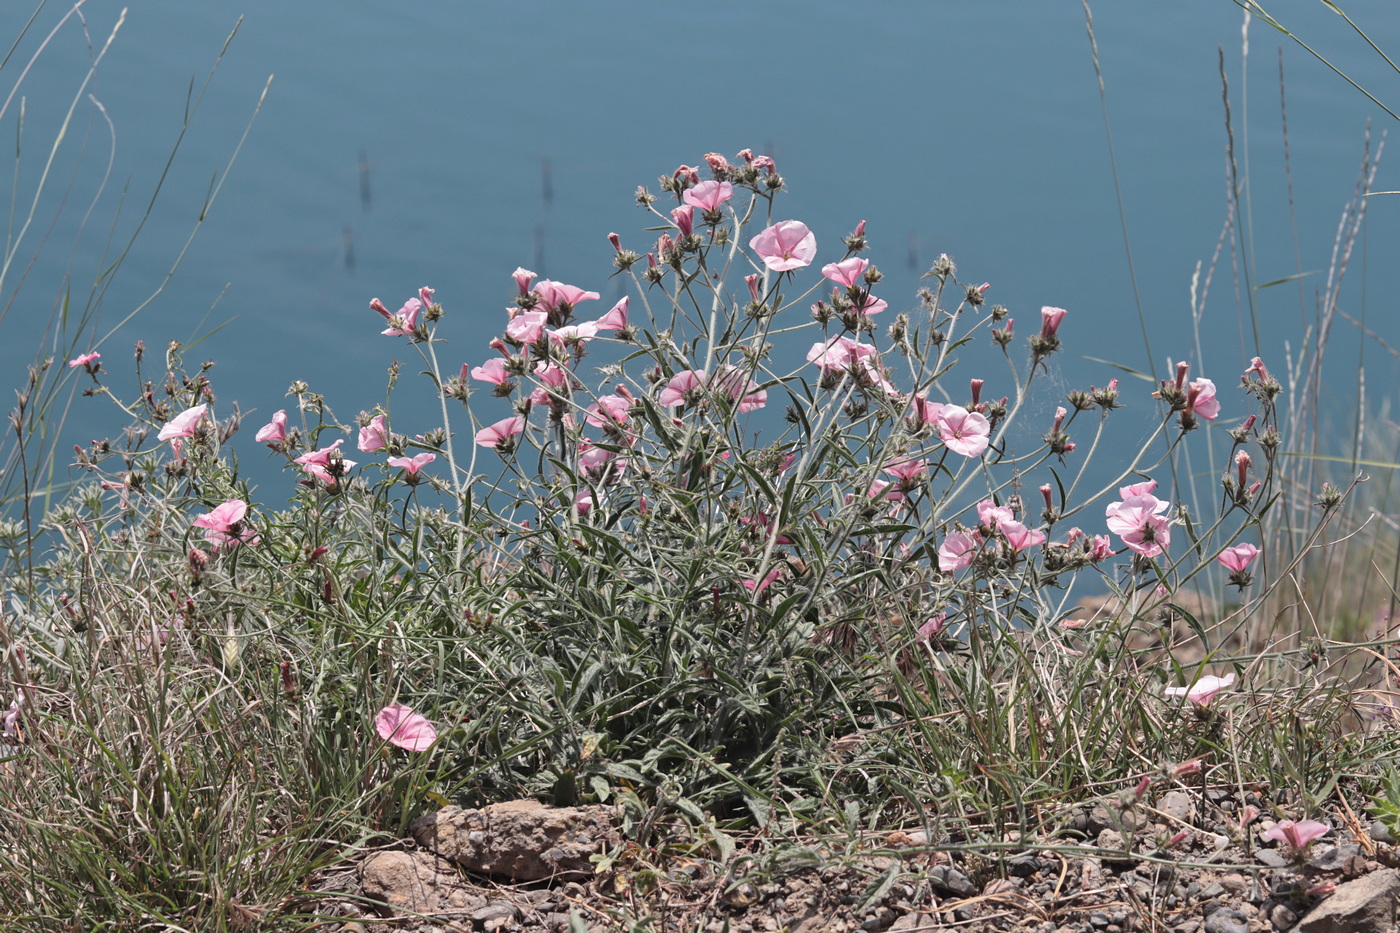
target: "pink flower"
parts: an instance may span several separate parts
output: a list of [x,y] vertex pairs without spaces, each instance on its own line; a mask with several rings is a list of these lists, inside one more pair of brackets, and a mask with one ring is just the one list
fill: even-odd
[[630,417],[631,401],[618,395],[607,395],[599,397],[596,403],[588,407],[585,416],[586,423],[593,426],[606,428],[610,426],[625,425]]
[[686,190],[682,196],[685,203],[703,211],[712,211],[716,210],[733,195],[733,185],[729,182],[720,182],[711,180],[702,182],[692,188]]
[[977,412],[970,412],[958,406],[948,405],[938,414],[938,429],[943,443],[952,451],[968,458],[978,457],[989,447],[990,424],[985,416]]
[[595,322],[596,330],[615,330],[627,327],[628,321],[629,296],[624,296],[602,317]]
[[1041,337],[1047,340],[1054,337],[1067,311],[1063,309],[1046,306],[1041,308],[1042,323]]
[[788,220],[770,226],[752,238],[749,245],[762,259],[769,269],[781,272],[802,268],[810,264],[816,253],[815,235],[800,221]]
[[1186,411],[1209,421],[1215,420],[1220,410],[1220,404],[1216,396],[1216,387],[1210,379],[1199,378],[1189,383]]
[[518,267],[512,275],[518,287],[520,295],[523,296],[529,294],[530,284],[537,275],[533,271],[527,270],[522,267]]
[[1133,496],[1142,495],[1151,495],[1155,490],[1157,483],[1154,479],[1143,482],[1122,487],[1119,490],[1121,499],[1126,499]]
[[217,548],[223,544],[236,545],[240,543],[254,544],[258,543],[258,537],[243,524],[248,507],[247,503],[240,499],[230,499],[218,506],[211,512],[196,517],[193,521],[193,526],[205,529],[205,540],[211,543]]
[[163,426],[158,434],[158,439],[162,441],[194,436],[199,425],[204,419],[208,408],[207,404],[200,404],[184,411],[170,420]]
[[883,499],[891,501],[903,501],[907,498],[901,488],[883,480],[874,479],[866,490],[866,496],[871,499]]
[[1113,550],[1111,540],[1108,535],[1094,535],[1091,542],[1089,552],[1090,560],[1096,563],[1106,559],[1112,556]]
[[1109,504],[1106,508],[1106,523],[1109,530],[1121,537],[1125,545],[1146,557],[1154,557],[1160,555],[1170,543],[1169,522],[1161,515],[1170,505],[1149,494],[1129,495],[1120,502]]
[[549,315],[544,311],[526,311],[519,314],[508,323],[506,329],[507,336],[523,344],[536,344],[544,334]]
[[978,531],[956,532],[948,536],[938,550],[940,570],[944,572],[954,572],[965,568],[971,564],[981,546],[982,540]]
[[1032,546],[1044,544],[1048,536],[1042,531],[1028,528],[1020,522],[1012,521],[1004,521],[999,525],[999,530],[1006,538],[1013,550],[1018,552]]
[[670,215],[682,239],[688,238],[693,234],[694,208],[688,205],[684,205],[671,210]]
[[815,343],[807,355],[807,360],[815,364],[823,371],[851,372],[853,362],[864,359],[876,352],[874,347],[859,344],[850,338],[843,336],[837,336],[824,343]]
[[506,368],[507,362],[505,358],[499,357],[493,357],[483,364],[470,370],[470,378],[496,385],[501,385],[509,381],[511,377]]
[[286,439],[288,422],[286,410],[279,410],[273,414],[271,421],[260,429],[254,437],[257,442],[275,445],[282,443]]
[[1185,696],[1188,700],[1201,706],[1207,706],[1217,693],[1233,684],[1235,680],[1235,674],[1231,673],[1223,678],[1211,675],[1200,678],[1188,687],[1167,687],[1164,692],[1166,696]]
[[855,312],[859,315],[867,316],[879,313],[889,308],[887,302],[882,299],[875,298],[867,293],[862,299],[860,306],[855,308]]
[[100,353],[96,352],[89,352],[78,356],[68,361],[68,368],[74,368],[81,366],[86,367],[89,371],[93,371],[96,367],[91,366],[100,359]]
[[370,307],[382,316],[391,325],[381,333],[390,336],[410,336],[416,327],[424,304],[417,298],[408,299],[397,314],[390,313],[378,298],[371,300]]
[[912,399],[912,415],[919,424],[937,424],[940,416],[946,407],[952,407],[942,403],[929,401],[924,393],[916,393]]
[[[338,448],[345,442],[342,438],[325,448],[305,454],[294,461],[302,466],[304,473],[331,486],[336,484],[339,476],[355,466],[357,462],[346,459],[339,455]],[[334,461],[335,473],[331,468]]]
[[841,262],[824,265],[822,269],[823,276],[845,287],[854,287],[862,281],[862,276],[869,263],[866,259],[859,257],[852,257]]
[[745,375],[744,371],[735,366],[725,365],[713,378],[716,390],[727,394],[738,403],[738,410],[742,413],[748,413],[765,407],[767,398],[767,391],[761,389]]
[[[588,474],[593,475],[600,473],[605,466],[616,458],[614,452],[597,446],[585,438],[579,441],[578,452],[578,462],[579,468]],[[618,460],[619,466],[624,462]]]
[[911,485],[916,483],[927,474],[927,462],[923,460],[907,459],[901,459],[885,466],[883,471],[901,481],[901,485]]
[[687,402],[688,397],[700,390],[704,383],[705,374],[697,370],[688,370],[678,373],[670,379],[659,395],[658,402],[661,406],[669,407]]
[[530,398],[533,403],[539,405],[547,405],[553,408],[560,408],[571,387],[568,372],[556,363],[546,363],[542,361],[537,363],[532,371],[541,386],[532,391]]
[[946,613],[940,613],[926,620],[918,629],[916,635],[916,641],[926,642],[942,632],[946,624]]
[[1229,570],[1236,573],[1244,571],[1258,555],[1259,549],[1251,543],[1243,543],[1226,549],[1218,556],[1218,561]]
[[1010,508],[997,505],[994,500],[990,499],[981,502],[976,506],[980,525],[996,530],[1002,523],[1014,521],[1014,513]]
[[372,452],[385,449],[389,439],[389,434],[384,416],[380,414],[371,419],[368,425],[361,428],[359,432],[357,446],[360,452]]
[[407,706],[399,704],[392,704],[380,710],[374,719],[376,730],[381,739],[408,751],[424,751],[431,747],[437,739],[437,733],[430,722]]
[[422,468],[436,459],[436,454],[425,452],[412,457],[391,457],[386,460],[389,466],[403,469],[410,475],[416,475]]
[[750,579],[740,581],[744,587],[754,593],[755,596],[759,595],[781,576],[782,569],[781,565],[773,568],[761,581]]
[[478,431],[475,436],[475,443],[480,446],[491,447],[499,449],[503,443],[520,434],[524,431],[525,421],[524,417],[516,415],[497,422]]
[[572,342],[586,342],[596,336],[598,328],[597,322],[587,321],[576,324],[562,326],[548,333],[549,338],[558,346],[565,346]]
[[544,309],[549,312],[557,312],[563,314],[571,310],[582,301],[600,299],[600,294],[596,292],[586,291],[578,287],[545,279],[535,284],[534,291]]
[[1330,826],[1319,821],[1307,820],[1297,822],[1286,819],[1277,822],[1262,834],[1262,838],[1284,842],[1294,856],[1301,856],[1312,842],[1330,832]]

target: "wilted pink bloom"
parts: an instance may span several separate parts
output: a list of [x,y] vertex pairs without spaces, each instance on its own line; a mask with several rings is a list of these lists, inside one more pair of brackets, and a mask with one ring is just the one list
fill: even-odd
[[595,322],[596,330],[615,330],[627,327],[628,319],[629,296],[624,296],[605,314]]
[[1301,856],[1312,842],[1331,831],[1331,827],[1324,823],[1312,820],[1295,821],[1286,819],[1277,822],[1262,834],[1263,838],[1284,842],[1295,856]]
[[384,317],[390,326],[383,331],[382,335],[397,336],[411,335],[417,325],[419,316],[424,304],[417,298],[409,298],[397,313],[389,313],[386,307],[377,298],[371,301],[371,308]]
[[733,185],[729,182],[720,182],[711,180],[701,182],[697,185],[685,191],[682,196],[685,203],[703,211],[711,211],[716,210],[733,195]]
[[940,416],[945,408],[950,407],[942,403],[929,401],[924,393],[916,393],[912,398],[912,416],[920,424],[937,424]]
[[1041,308],[1042,322],[1041,337],[1047,340],[1054,337],[1067,311],[1063,309],[1046,306]]
[[343,437],[325,448],[305,454],[294,461],[302,466],[304,472],[328,485],[335,485],[339,476],[356,465],[356,462],[340,457],[338,464],[339,474],[332,474],[329,468],[333,459],[333,454],[338,454],[338,449],[344,442]]
[[526,311],[519,314],[508,323],[506,329],[506,335],[523,344],[534,344],[540,340],[545,331],[548,315],[545,311]]
[[1230,571],[1238,573],[1245,570],[1258,555],[1259,549],[1251,543],[1243,543],[1223,550],[1217,560]]
[[696,370],[687,370],[678,373],[670,379],[659,395],[658,400],[659,405],[669,407],[687,402],[687,396],[703,387],[706,373]]
[[288,418],[285,410],[279,410],[273,414],[270,422],[258,430],[254,438],[257,442],[275,445],[281,443],[286,439]]
[[606,427],[626,424],[629,418],[632,404],[630,400],[617,395],[607,395],[599,397],[596,403],[588,407],[585,416],[586,423],[598,427]]
[[216,548],[224,544],[235,545],[241,543],[254,544],[258,543],[258,537],[248,528],[243,523],[248,507],[247,503],[240,499],[230,499],[218,506],[211,512],[196,517],[193,521],[193,526],[205,529],[205,540],[213,544]]
[[90,372],[95,368],[89,364],[96,363],[100,358],[100,353],[96,352],[89,352],[78,356],[68,361],[68,368],[74,368],[81,366],[86,367]]
[[545,279],[535,284],[534,291],[544,309],[549,312],[567,312],[583,301],[600,299],[599,293],[585,290],[574,286]]
[[950,405],[945,407],[938,417],[938,430],[943,443],[952,451],[966,457],[978,457],[989,447],[990,424],[987,418],[979,412],[969,412],[958,406]]
[[389,434],[385,418],[382,413],[373,417],[370,422],[359,430],[357,446],[361,452],[372,452],[385,449],[389,440]]
[[493,357],[479,367],[470,368],[470,378],[496,385],[501,385],[509,381],[511,377],[507,370],[507,362],[505,358],[499,357]]
[[756,273],[745,276],[744,280],[749,290],[751,301],[756,304],[761,302],[762,299],[760,287],[760,276]]
[[532,371],[534,378],[540,382],[541,386],[532,391],[530,397],[533,404],[546,405],[556,409],[562,406],[562,398],[568,393],[570,386],[569,373],[556,363],[542,361],[537,363]]
[[729,171],[731,167],[723,155],[715,152],[705,154],[704,158],[707,163],[713,172],[720,173]]
[[855,308],[855,312],[859,315],[863,315],[867,316],[879,313],[887,309],[888,305],[886,301],[877,298],[867,293],[863,297],[859,306]]
[[760,595],[767,588],[781,576],[782,567],[778,566],[773,568],[760,582],[752,579],[740,580],[741,584],[756,595]]
[[942,632],[946,624],[946,613],[940,613],[926,620],[917,630],[916,641],[926,642]]
[[1167,687],[1164,692],[1166,696],[1185,696],[1188,700],[1201,706],[1207,706],[1217,693],[1233,684],[1235,680],[1235,674],[1231,673],[1222,678],[1212,675],[1202,677],[1188,687]]
[[1216,387],[1210,379],[1198,378],[1189,384],[1186,411],[1209,421],[1215,420],[1220,410],[1220,404],[1216,396]]
[[1089,552],[1089,556],[1092,561],[1096,563],[1111,557],[1113,553],[1112,542],[1108,535],[1094,535],[1092,539]]
[[196,430],[205,417],[208,408],[207,404],[200,404],[184,411],[167,422],[158,433],[158,439],[162,441],[195,436]]
[[1179,763],[1170,770],[1170,775],[1175,778],[1181,778],[1189,776],[1200,775],[1203,771],[1203,765],[1201,759],[1192,759],[1187,761]]
[[411,458],[407,457],[391,457],[387,459],[388,466],[404,469],[409,475],[416,475],[422,468],[436,459],[436,455],[429,452],[423,452]]
[[377,732],[382,739],[400,748],[410,751],[424,751],[431,747],[437,739],[437,733],[430,722],[407,706],[399,704],[392,704],[380,710],[374,720]]
[[853,287],[862,281],[862,276],[869,263],[866,259],[859,257],[852,257],[841,262],[824,265],[821,272],[826,278],[846,287]]
[[[739,518],[739,523],[746,526],[751,525],[758,525],[762,530],[765,538],[773,533],[773,522],[770,516],[763,512],[755,512]],[[779,533],[774,539],[775,545],[789,545],[793,544],[792,538]]]
[[670,215],[678,230],[679,235],[683,239],[690,237],[693,233],[693,214],[694,208],[688,205],[683,205],[671,210]]
[[1011,522],[1014,518],[1014,513],[1010,508],[997,505],[993,499],[981,501],[976,507],[980,525],[993,529],[997,528],[1004,522]]
[[1261,381],[1268,381],[1270,377],[1268,372],[1260,357],[1253,357],[1250,365],[1242,376],[1242,380],[1247,381],[1249,376],[1256,373]]
[[1034,529],[1029,529],[1021,523],[1016,521],[1005,521],[1000,524],[999,529],[1013,550],[1018,552],[1032,546],[1043,544],[1047,539],[1045,532]]
[[781,272],[802,268],[810,264],[816,253],[815,236],[802,222],[789,219],[770,226],[752,238],[749,245],[763,260],[768,269]]
[[938,550],[940,571],[951,572],[963,569],[971,564],[982,543],[981,535],[975,531],[969,532],[956,532],[948,536]]
[[505,442],[524,431],[525,421],[524,416],[514,416],[502,420],[479,430],[475,436],[475,443],[480,446],[498,448]]
[[518,267],[512,275],[518,287],[521,296],[528,295],[530,288],[530,284],[537,275],[533,271],[527,270],[522,267]]

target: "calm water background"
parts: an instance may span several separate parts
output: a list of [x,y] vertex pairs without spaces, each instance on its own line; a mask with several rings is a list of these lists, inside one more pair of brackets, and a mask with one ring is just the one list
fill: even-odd
[[[1240,10],[1227,0],[1099,0],[1093,12],[1138,284],[1155,356],[1145,353],[1119,220],[1101,106],[1081,4],[1072,0],[658,4],[637,2],[375,3],[320,0],[226,4],[141,0],[132,6],[90,88],[115,130],[83,99],[16,262],[5,283],[0,361],[16,386],[64,289],[85,302],[110,238],[121,244],[139,222],[178,135],[192,85],[198,91],[239,15],[245,17],[203,99],[140,236],[102,299],[99,325],[76,338],[83,350],[155,291],[189,236],[209,191],[245,130],[269,75],[276,75],[245,145],[173,280],[144,311],[100,348],[114,387],[130,389],[129,349],[139,339],[155,350],[225,325],[189,357],[214,360],[221,415],[233,399],[256,411],[234,445],[272,503],[285,487],[250,436],[299,378],[324,395],[342,421],[383,401],[383,374],[393,358],[419,369],[405,342],[384,337],[366,302],[377,295],[394,306],[428,283],[448,310],[444,366],[485,360],[485,342],[502,327],[516,265],[614,296],[607,232],[645,252],[644,220],[631,192],[709,151],[770,150],[791,186],[779,215],[804,219],[818,235],[819,263],[840,258],[839,238],[864,218],[892,311],[912,310],[919,273],[945,251],[1030,333],[1043,303],[1069,308],[1060,385],[1102,384],[1112,373],[1086,355],[1147,369],[1190,354],[1190,282],[1198,262],[1209,262],[1226,217],[1225,138],[1218,48],[1223,47],[1241,161],[1245,157],[1245,99],[1256,283],[1298,273],[1282,158],[1278,47],[1283,46],[1300,269],[1326,269],[1341,208],[1354,189],[1368,119],[1374,121],[1373,144],[1393,120],[1292,43],[1255,20],[1243,74]],[[64,111],[78,89],[92,52],[76,20],[59,31],[24,81],[25,123],[18,169],[0,171],[0,192],[17,194],[23,218]],[[1343,307],[1399,346],[1400,198],[1376,197]],[[1244,408],[1230,388],[1255,348],[1241,321],[1228,253],[1206,304],[1199,371],[1216,379],[1229,410]],[[1395,108],[1400,82],[1314,0],[1275,3],[1287,22]],[[1324,276],[1259,293],[1266,357],[1280,361]],[[1335,348],[1338,400],[1351,399],[1359,361],[1374,397],[1394,392],[1396,363],[1373,343],[1361,352],[1344,324]],[[78,398],[68,420],[77,441],[116,433],[122,421],[103,400]],[[431,394],[405,384],[394,397],[394,429],[411,435],[435,424]],[[5,94],[67,6],[47,6],[0,74]],[[1400,21],[1387,1],[1348,4],[1386,50],[1400,52]],[[121,3],[93,0],[83,7],[92,42],[100,48],[120,16]],[[0,39],[8,49],[34,8],[11,0],[0,6]],[[0,119],[0,147],[13,150],[19,100]],[[1400,189],[1394,156],[1382,161],[1376,188]],[[482,418],[503,417],[503,404],[483,398]],[[111,179],[83,224],[111,155]]]

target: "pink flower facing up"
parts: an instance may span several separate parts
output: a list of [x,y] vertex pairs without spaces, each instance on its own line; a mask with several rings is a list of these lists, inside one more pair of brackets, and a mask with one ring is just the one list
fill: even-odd
[[1254,545],[1249,543],[1243,543],[1226,549],[1218,556],[1218,561],[1229,570],[1235,573],[1240,573],[1246,570],[1259,553],[1259,549]]
[[257,544],[259,537],[243,524],[248,507],[247,503],[240,499],[230,499],[218,506],[211,512],[196,517],[193,521],[194,526],[204,529],[205,539],[217,548],[223,545],[235,546],[240,543]]
[[956,532],[948,536],[938,550],[940,571],[953,572],[966,568],[971,564],[982,544],[981,535],[975,531],[968,532]]
[[1301,858],[1313,841],[1330,832],[1331,827],[1324,823],[1312,820],[1295,821],[1287,819],[1277,822],[1262,834],[1263,838],[1283,842],[1287,845],[1294,858]]
[[387,464],[391,467],[399,468],[405,470],[408,475],[413,476],[417,475],[422,468],[436,459],[436,455],[429,452],[423,452],[411,458],[407,457],[391,457],[387,459]]
[[686,204],[706,212],[717,211],[721,205],[733,196],[733,185],[729,182],[710,181],[702,182],[695,186],[686,190],[682,196]]
[[101,353],[96,352],[89,352],[78,356],[68,361],[68,368],[75,368],[81,366],[85,368],[88,373],[95,373],[100,367],[99,361]]
[[294,461],[302,466],[303,471],[309,476],[330,486],[335,486],[339,477],[355,466],[356,462],[343,458],[337,449],[345,442],[343,438],[337,440],[328,447],[305,454]]
[[758,254],[769,269],[780,272],[803,268],[810,264],[816,253],[815,235],[803,223],[790,219],[770,226],[752,238],[749,245]]
[[279,445],[286,440],[288,419],[285,410],[279,410],[273,414],[271,421],[260,429],[255,436],[255,441],[275,446]]
[[1168,502],[1158,499],[1150,493],[1156,486],[1155,480],[1120,488],[1123,500],[1106,506],[1106,523],[1110,531],[1120,536],[1127,547],[1148,558],[1160,555],[1170,544],[1169,522],[1162,514],[1169,506]]
[[400,704],[392,704],[380,710],[374,720],[376,730],[381,739],[405,750],[417,752],[429,749],[436,741],[438,736],[434,727],[426,718],[415,712],[410,707]]
[[997,505],[993,499],[981,501],[976,507],[980,525],[995,532],[1003,523],[1014,521],[1014,513],[1010,508]]
[[522,344],[531,345],[536,344],[544,335],[549,316],[545,311],[533,310],[519,313],[508,322],[505,335]]
[[499,450],[504,444],[523,432],[525,425],[525,420],[523,416],[513,416],[497,422],[478,431],[475,436],[475,443],[480,446],[491,447]]
[[830,280],[848,288],[863,285],[862,276],[869,263],[866,259],[859,257],[853,257],[843,261],[825,265],[822,269],[823,276]]
[[978,412],[970,412],[958,406],[948,404],[938,415],[938,430],[941,438],[946,447],[956,453],[969,458],[980,457],[989,446],[990,430],[990,423],[986,417]]
[[598,398],[598,401],[587,408],[585,414],[585,422],[591,426],[606,428],[626,425],[629,419],[632,401],[619,395],[606,395]]
[[373,417],[368,424],[359,430],[357,446],[360,452],[373,452],[382,450],[386,448],[390,437],[384,416],[380,414]]
[[1164,693],[1167,697],[1184,696],[1191,702],[1203,707],[1209,704],[1216,694],[1230,686],[1235,682],[1235,674],[1231,673],[1223,677],[1211,675],[1200,678],[1188,687],[1166,687]]

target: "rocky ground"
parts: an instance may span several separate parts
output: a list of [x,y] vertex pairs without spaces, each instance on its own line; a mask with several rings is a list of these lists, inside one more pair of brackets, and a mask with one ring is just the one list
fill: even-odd
[[[996,850],[965,851],[916,831],[893,831],[840,850],[812,839],[804,865],[783,856],[769,842],[755,841],[724,858],[678,855],[686,846],[646,850],[621,839],[614,813],[606,808],[557,809],[522,800],[471,811],[448,808],[415,821],[412,838],[396,849],[375,852],[320,879],[319,890],[336,893],[300,907],[340,918],[324,928],[347,933],[382,931],[515,933],[633,930],[714,933],[853,931],[965,931],[1236,933],[1297,930],[1301,933],[1385,933],[1396,929],[1400,858],[1385,827],[1341,804],[1325,816],[1333,829],[1296,859],[1285,844],[1263,837],[1272,820],[1266,816],[1239,830],[1236,800],[1226,792],[1175,790],[1146,796],[1130,807],[1117,802],[1079,809],[1054,837],[1007,841]],[[1244,800],[1268,813],[1278,801],[1259,789]]]

